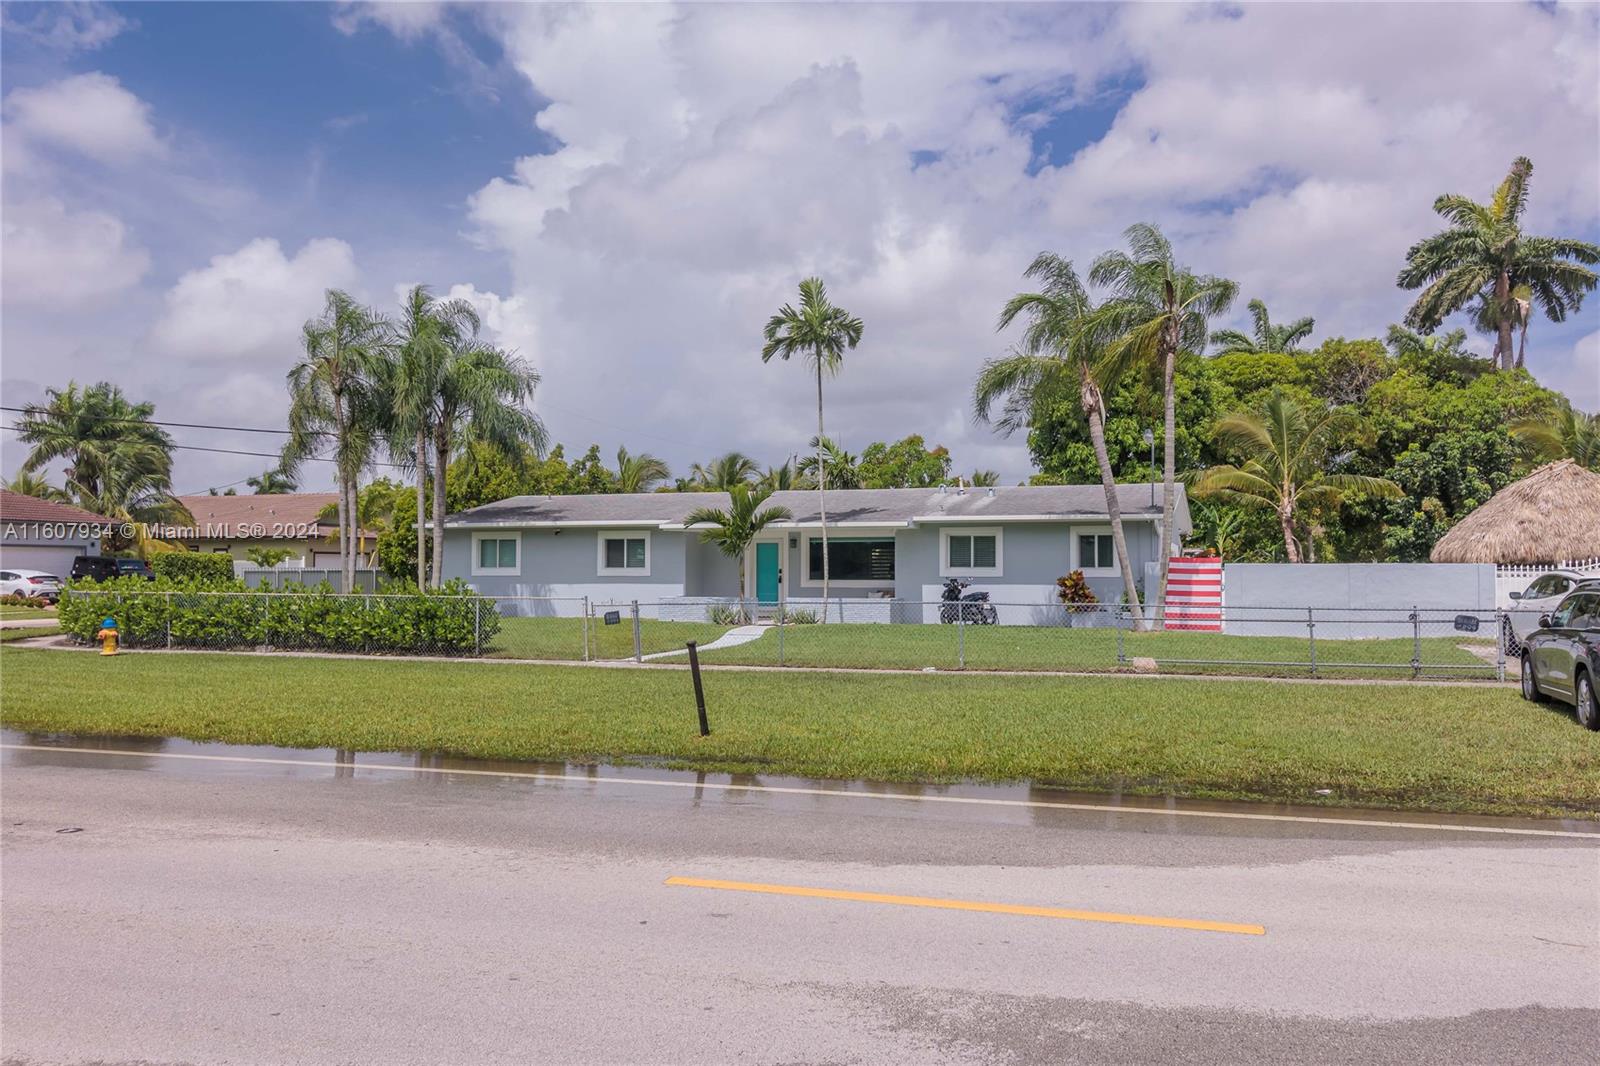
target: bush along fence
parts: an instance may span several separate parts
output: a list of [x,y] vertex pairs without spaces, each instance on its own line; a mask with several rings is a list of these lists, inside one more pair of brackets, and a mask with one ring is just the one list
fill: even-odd
[[107,617],[116,619],[121,644],[131,648],[178,648],[336,651],[349,653],[477,656],[495,641],[502,621],[495,605],[458,581],[425,593],[340,594],[325,586],[269,592],[188,587],[152,588],[150,581],[120,578],[116,581],[67,589],[57,608],[61,625],[72,637],[89,642]]

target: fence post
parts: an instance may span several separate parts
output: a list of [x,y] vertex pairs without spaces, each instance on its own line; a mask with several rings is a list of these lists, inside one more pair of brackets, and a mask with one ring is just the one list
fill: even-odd
[[1413,642],[1412,675],[1413,679],[1420,677],[1421,663],[1421,649],[1420,616],[1415,604],[1410,614],[1413,630]]
[[170,650],[172,644],[173,593],[169,591],[165,594],[166,600],[166,610],[165,629],[166,647]]
[[474,596],[474,657],[481,657],[481,598]]
[[263,613],[261,635],[261,642],[264,649],[270,647],[270,592],[263,592]]
[[634,658],[636,662],[642,662],[641,624],[640,619],[639,605],[637,600],[632,600],[631,604],[632,614],[633,638]]
[[1504,611],[1496,609],[1494,619],[1496,651],[1496,681],[1504,682],[1505,678],[1507,643],[1506,635],[1508,630]]
[[958,669],[965,669],[964,652],[965,606],[961,602],[957,601],[958,662]]
[[780,667],[784,665],[784,632],[788,623],[781,615],[777,628],[778,632],[777,636],[778,642],[778,664]]
[[1317,678],[1317,664],[1315,636],[1314,608],[1307,606],[1307,622],[1310,657],[1310,671],[1313,678]]
[[590,655],[590,626],[591,608],[589,598],[586,594],[583,598],[582,608],[583,612],[583,661],[589,661]]
[[1126,624],[1131,615],[1131,610],[1127,604],[1119,604],[1116,631],[1117,661],[1119,665],[1125,665],[1127,661],[1125,645],[1125,636]]

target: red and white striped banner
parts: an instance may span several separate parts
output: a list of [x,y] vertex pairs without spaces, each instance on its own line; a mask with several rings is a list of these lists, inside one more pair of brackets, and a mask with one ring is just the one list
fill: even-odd
[[1168,630],[1190,630],[1219,632],[1223,630],[1224,585],[1222,559],[1173,558],[1169,562],[1169,571],[1163,627]]

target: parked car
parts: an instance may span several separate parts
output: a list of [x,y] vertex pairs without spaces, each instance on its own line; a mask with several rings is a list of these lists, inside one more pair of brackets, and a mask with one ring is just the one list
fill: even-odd
[[1510,592],[1512,602],[1503,622],[1502,641],[1507,655],[1520,656],[1522,643],[1538,628],[1541,616],[1554,610],[1564,597],[1573,591],[1584,576],[1570,570],[1555,570],[1537,577],[1522,592]]
[[1596,704],[1595,682],[1600,676],[1600,582],[1584,582],[1549,614],[1540,618],[1540,627],[1527,638],[1522,656],[1522,695],[1531,702],[1549,696],[1574,705],[1579,722],[1590,730],[1600,730],[1600,710]]
[[82,555],[74,559],[70,575],[73,580],[86,579],[96,581],[106,581],[117,577],[140,576],[155,581],[155,574],[144,560]]
[[0,570],[0,596],[7,596],[17,594],[35,598],[41,598],[53,603],[58,600],[63,584],[57,576],[34,570]]

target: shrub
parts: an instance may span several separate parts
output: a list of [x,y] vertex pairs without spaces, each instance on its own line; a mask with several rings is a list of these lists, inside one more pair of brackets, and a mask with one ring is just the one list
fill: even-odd
[[712,624],[724,626],[734,626],[748,624],[748,615],[741,603],[719,603],[711,606],[708,613],[709,620]]
[[48,606],[48,601],[41,597],[32,597],[18,590],[5,596],[2,602],[9,605],[24,606],[41,609]]
[[150,560],[149,565],[158,578],[167,578],[174,582],[208,586],[218,583],[231,583],[234,578],[233,560],[229,555],[222,553],[165,552],[154,555]]
[[816,613],[806,609],[794,609],[781,612],[780,621],[787,624],[803,625],[808,624],[816,624],[818,620]]
[[1057,579],[1058,595],[1059,602],[1070,605],[1083,604],[1095,604],[1099,602],[1081,570],[1075,570],[1067,575]]
[[255,566],[265,568],[272,568],[286,560],[293,554],[292,550],[281,548],[266,548],[259,547],[246,550],[246,557]]

